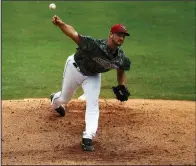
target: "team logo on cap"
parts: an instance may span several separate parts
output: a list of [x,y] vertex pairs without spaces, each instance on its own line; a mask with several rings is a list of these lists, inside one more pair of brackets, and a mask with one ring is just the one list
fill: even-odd
[[126,30],[126,27],[123,25],[121,25],[121,28],[125,30]]

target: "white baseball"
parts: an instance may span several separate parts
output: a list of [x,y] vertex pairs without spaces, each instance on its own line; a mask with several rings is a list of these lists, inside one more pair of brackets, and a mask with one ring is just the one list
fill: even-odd
[[84,94],[82,95],[78,98],[78,100],[83,101],[87,100],[86,99],[85,95]]
[[51,10],[55,10],[56,9],[56,5],[53,3],[52,2],[49,6],[49,7]]

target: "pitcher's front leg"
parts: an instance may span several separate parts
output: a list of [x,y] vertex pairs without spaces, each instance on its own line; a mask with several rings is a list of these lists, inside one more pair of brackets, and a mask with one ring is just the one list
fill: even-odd
[[99,112],[99,98],[101,83],[101,74],[99,74],[95,76],[90,76],[83,82],[82,87],[83,88],[86,99],[86,103],[85,122],[85,130],[83,133],[82,146],[84,150],[91,151],[94,149],[92,142],[93,137],[95,137],[98,128]]
[[[82,79],[81,74],[74,68],[72,60],[71,60],[67,62],[66,62],[64,70],[62,85],[62,90],[56,93],[51,94],[51,104],[53,109],[57,111],[61,116],[64,116],[66,111],[64,107],[63,108],[63,104],[67,104],[71,99],[75,92],[79,86],[81,84],[78,84],[79,80]],[[70,57],[70,59],[72,58],[74,57]]]

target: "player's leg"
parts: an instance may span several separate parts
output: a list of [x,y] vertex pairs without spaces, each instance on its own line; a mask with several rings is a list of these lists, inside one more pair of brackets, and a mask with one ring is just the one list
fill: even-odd
[[[63,110],[62,104],[67,104],[71,99],[77,89],[80,84],[77,83],[84,79],[83,77],[85,77],[79,73],[73,65],[73,56],[69,56],[67,60],[65,66],[63,76],[62,86],[62,90],[54,94],[53,93],[51,104],[53,109],[55,109],[58,113],[62,116],[64,116],[63,112],[62,108]],[[58,111],[59,107],[61,109]],[[62,114],[60,112],[61,112],[62,110]]]
[[[85,121],[85,130],[83,133],[83,142],[82,140],[84,150],[92,151],[93,149],[92,142],[92,138],[96,135],[97,127],[98,129],[99,111],[99,97],[101,85],[101,74],[99,74],[95,76],[89,76],[87,79],[86,78],[82,84],[82,86],[86,100],[86,104]],[[87,146],[85,148],[85,142]]]

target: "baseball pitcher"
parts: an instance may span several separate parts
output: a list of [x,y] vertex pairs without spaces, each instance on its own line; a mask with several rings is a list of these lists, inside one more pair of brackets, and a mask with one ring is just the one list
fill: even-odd
[[80,34],[71,26],[63,22],[57,15],[52,17],[52,23],[58,27],[63,33],[74,41],[78,46],[75,53],[67,58],[64,69],[63,76],[62,88],[60,92],[50,94],[52,108],[56,111],[62,116],[65,116],[66,108],[63,107],[63,104],[67,104],[71,99],[78,87],[81,86],[84,92],[85,97],[86,101],[85,124],[85,129],[84,129],[81,143],[81,147],[86,151],[93,151],[94,149],[92,140],[94,136],[95,137],[98,126],[99,114],[99,97],[101,85],[101,73],[106,72],[112,69],[117,69],[117,77],[118,85],[111,88],[115,94],[117,99],[121,101],[126,101],[130,95],[129,91],[126,87],[126,76],[125,71],[130,69],[131,62],[125,54],[120,46],[122,45],[124,41],[126,36],[130,36],[125,27],[121,24],[117,24],[111,27],[110,33],[108,39],[96,39],[89,36],[84,36]]

